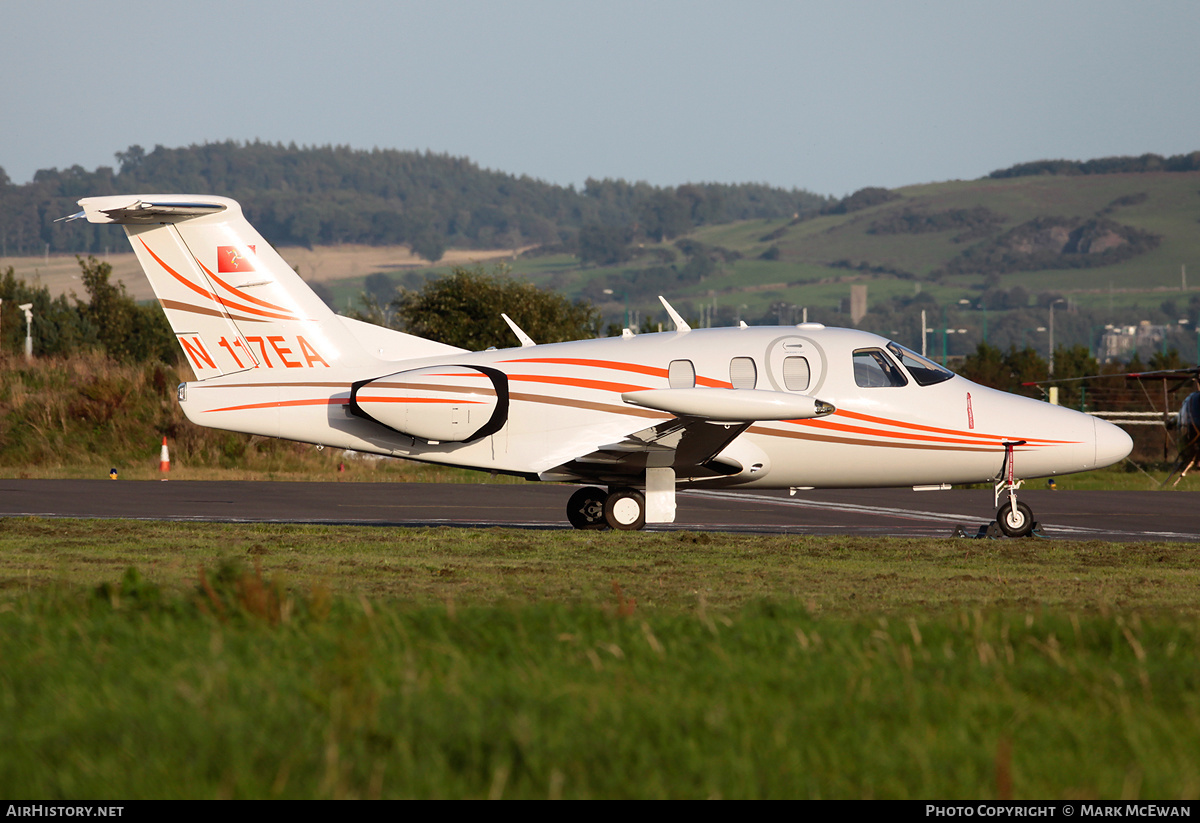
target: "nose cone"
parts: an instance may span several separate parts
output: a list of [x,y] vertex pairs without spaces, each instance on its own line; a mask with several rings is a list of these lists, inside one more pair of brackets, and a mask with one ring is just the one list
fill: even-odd
[[1129,455],[1132,449],[1132,438],[1122,429],[1115,425],[1099,419],[1095,419],[1095,464],[1097,468],[1106,466],[1119,462]]

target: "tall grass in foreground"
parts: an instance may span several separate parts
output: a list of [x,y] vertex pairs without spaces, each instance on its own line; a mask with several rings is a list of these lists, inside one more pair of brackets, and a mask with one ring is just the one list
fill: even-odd
[[118,584],[40,589],[0,602],[0,796],[41,798],[244,797],[638,797],[1195,798],[1200,792],[1200,622],[1193,616],[975,611],[904,617],[820,614],[793,603],[762,601],[725,612],[641,610],[616,587],[608,604],[574,605],[532,601],[453,607],[335,595],[320,587],[290,592],[235,564],[204,572],[192,593],[163,591],[131,572]]

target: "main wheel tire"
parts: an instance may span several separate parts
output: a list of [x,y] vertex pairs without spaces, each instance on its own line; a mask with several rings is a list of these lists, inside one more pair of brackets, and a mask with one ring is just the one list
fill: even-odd
[[603,489],[596,487],[587,487],[577,490],[571,497],[567,505],[567,519],[574,528],[582,530],[597,530],[607,528],[607,522],[605,518],[605,505],[607,494]]
[[644,495],[636,489],[626,488],[613,491],[608,496],[604,506],[604,514],[606,522],[614,529],[621,530],[641,530],[645,524],[645,514],[646,508]]
[[1026,537],[1033,531],[1034,525],[1033,513],[1029,506],[1017,501],[1015,514],[1011,503],[1006,503],[998,509],[996,520],[1002,532],[1009,537]]

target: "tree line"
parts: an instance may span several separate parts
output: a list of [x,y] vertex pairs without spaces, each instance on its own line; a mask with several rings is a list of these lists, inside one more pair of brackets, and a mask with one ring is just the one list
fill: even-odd
[[1000,179],[1027,176],[1058,175],[1090,175],[1099,174],[1200,171],[1200,150],[1190,153],[1165,157],[1157,154],[1149,153],[1138,156],[1115,156],[1083,161],[1061,159],[1036,161],[1018,164],[1008,168],[994,171],[988,175],[993,179]]
[[0,256],[60,251],[98,253],[115,244],[110,229],[80,221],[56,225],[53,220],[78,210],[74,201],[86,196],[162,191],[230,196],[240,201],[248,218],[271,244],[308,246],[344,243],[379,245],[407,244],[427,260],[436,261],[447,247],[480,248],[539,246],[575,252],[582,232],[600,227],[618,230],[630,239],[668,240],[697,226],[743,219],[790,217],[824,208],[828,199],[803,190],[776,188],[758,184],[697,183],[665,188],[619,180],[587,180],[582,190],[482,168],[469,159],[426,151],[358,150],[343,146],[303,147],[278,143],[228,141],[176,148],[132,146],[116,155],[117,167],[40,169],[29,184],[15,185],[0,168]]

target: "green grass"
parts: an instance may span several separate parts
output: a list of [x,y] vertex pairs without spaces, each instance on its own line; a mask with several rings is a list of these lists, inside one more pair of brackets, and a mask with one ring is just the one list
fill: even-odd
[[6,519],[0,522],[0,697],[0,795],[25,798],[354,797],[686,798],[851,797],[936,798],[1194,798],[1200,791],[1200,576],[1187,545],[1036,541],[888,540],[437,529],[417,530]]

